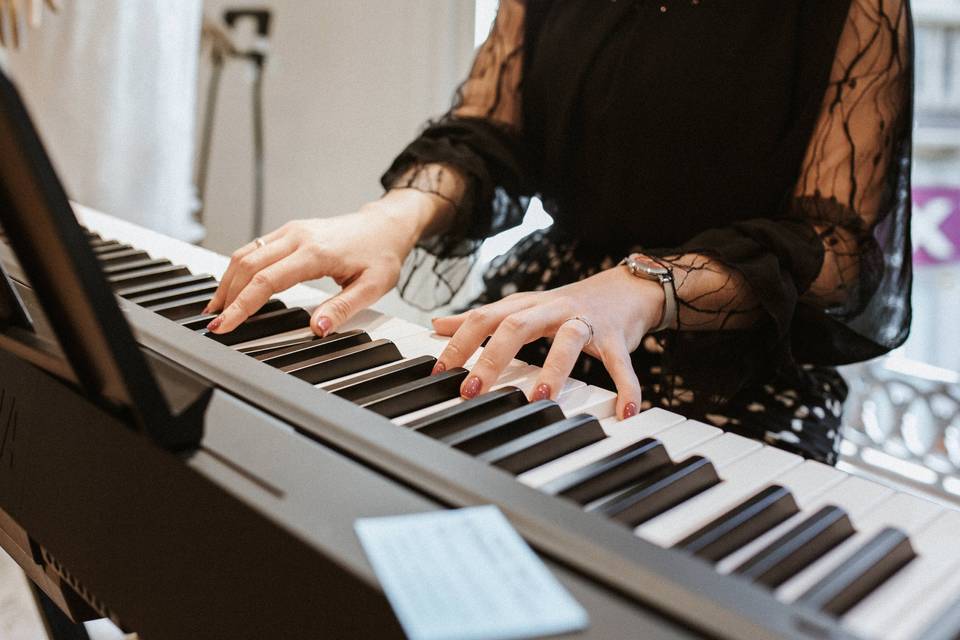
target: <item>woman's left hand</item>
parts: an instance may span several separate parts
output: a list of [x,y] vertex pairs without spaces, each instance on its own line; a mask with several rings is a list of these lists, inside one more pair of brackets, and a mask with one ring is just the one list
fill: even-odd
[[604,364],[617,389],[617,415],[624,418],[637,414],[641,400],[641,389],[630,357],[648,331],[659,324],[664,307],[664,292],[660,283],[635,277],[625,267],[617,266],[578,282],[549,291],[517,293],[491,304],[456,315],[434,319],[433,324],[437,333],[452,337],[438,360],[435,372],[461,366],[472,356],[489,335],[489,340],[461,388],[462,397],[471,398],[489,389],[523,346],[540,338],[552,338],[553,342],[533,391],[531,400],[556,398],[582,352],[598,358]]

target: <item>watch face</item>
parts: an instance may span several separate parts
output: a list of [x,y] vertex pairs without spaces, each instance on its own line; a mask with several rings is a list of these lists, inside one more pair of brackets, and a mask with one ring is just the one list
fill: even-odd
[[633,254],[630,258],[632,264],[637,271],[656,276],[669,274],[669,270],[653,259],[648,256],[640,254]]

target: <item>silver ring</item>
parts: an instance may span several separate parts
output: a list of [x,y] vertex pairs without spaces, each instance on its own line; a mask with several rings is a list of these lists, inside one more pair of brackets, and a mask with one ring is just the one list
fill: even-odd
[[578,321],[582,323],[587,327],[589,334],[588,340],[584,343],[584,347],[588,346],[592,341],[594,337],[594,330],[592,326],[584,317],[580,316],[576,316],[566,319],[563,324],[572,321]]
[[261,237],[258,237],[253,240],[255,244],[258,249],[264,247],[266,243]]

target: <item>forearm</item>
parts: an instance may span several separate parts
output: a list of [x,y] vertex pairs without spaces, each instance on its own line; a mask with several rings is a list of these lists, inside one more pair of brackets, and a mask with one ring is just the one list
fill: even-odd
[[456,216],[458,199],[462,197],[462,180],[454,176],[453,171],[441,166],[418,168],[417,172],[432,171],[438,174],[451,176],[440,180],[429,181],[426,177],[417,178],[412,175],[409,180],[400,183],[385,192],[380,198],[365,205],[362,210],[385,216],[391,219],[400,233],[404,235],[412,248],[420,240],[440,235],[448,232]]
[[673,327],[681,330],[706,331],[729,329],[744,329],[754,325],[762,315],[763,308],[750,285],[739,271],[707,255],[692,253],[666,256],[659,258],[672,269],[677,297],[677,317],[673,322]]

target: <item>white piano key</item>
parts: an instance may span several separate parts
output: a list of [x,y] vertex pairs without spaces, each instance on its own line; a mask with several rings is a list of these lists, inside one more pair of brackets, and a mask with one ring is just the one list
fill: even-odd
[[655,436],[661,441],[673,461],[679,461],[681,456],[688,457],[684,452],[724,434],[722,430],[695,420],[686,420],[659,433]]
[[764,447],[759,441],[734,434],[721,432],[721,434],[683,450],[676,451],[670,442],[666,443],[669,451],[674,450],[673,458],[678,461],[696,455],[704,457],[711,461],[716,469],[720,469]]
[[843,509],[853,520],[893,495],[893,490],[878,483],[843,473],[843,480],[823,493],[806,502],[801,498],[798,503],[802,511],[720,561],[716,566],[717,571],[724,574],[729,573],[737,567],[825,506],[832,505]]
[[237,350],[247,348],[268,346],[282,343],[288,340],[297,339],[307,339],[316,336],[310,327],[305,327],[264,337],[233,345],[230,347]]
[[607,455],[648,437],[656,437],[657,434],[685,420],[682,416],[660,409],[652,409],[622,421],[608,420],[600,421],[605,431],[610,437],[571,453],[519,475],[518,479],[529,486],[539,487],[567,473],[592,463]]
[[936,584],[936,588],[923,593],[919,593],[909,599],[907,606],[903,610],[903,614],[896,618],[892,625],[883,631],[883,640],[915,640],[923,637],[923,633],[935,621],[960,599],[960,563],[944,567]]
[[[960,511],[947,511],[941,515],[911,538],[911,543],[918,556],[847,613],[842,620],[843,625],[857,634],[867,638],[885,638],[887,630],[897,625],[899,620],[913,616],[915,599],[927,597],[938,589],[951,573],[960,569]],[[921,614],[920,618],[928,624],[934,620]],[[960,591],[953,596],[960,597]]]
[[921,498],[902,493],[896,493],[891,497],[858,517],[850,517],[857,532],[817,561],[779,587],[775,593],[778,599],[790,604],[826,576],[884,527],[896,527],[911,536],[929,523],[943,511],[942,507]]
[[801,466],[802,458],[773,447],[764,447],[731,464],[717,468],[718,474],[724,482],[686,501],[682,504],[641,525],[634,530],[636,535],[661,546],[670,547],[752,495],[779,476],[788,483],[791,479],[797,483],[816,484],[815,479],[806,476],[815,476],[821,483],[826,481],[826,475],[811,467],[800,473],[791,468]]
[[601,419],[611,416],[615,413],[617,394],[608,390],[590,385],[568,390],[565,386],[565,392],[557,399],[566,417],[570,417],[580,414],[589,414]]
[[[390,340],[396,343],[400,340],[420,334],[430,333],[430,330],[420,325],[399,318],[386,315],[371,309],[365,309],[354,316],[338,330],[345,331],[359,329],[367,332],[373,340],[382,339]],[[401,350],[404,356],[429,355],[424,353],[407,354]]]
[[[524,363],[515,359],[501,375],[496,384],[492,386],[491,391],[508,386],[517,386],[523,390],[523,388],[516,384],[518,378],[522,380],[529,376],[531,371],[539,371],[539,368]],[[463,402],[463,398],[455,398],[393,419],[394,423],[405,424]],[[567,384],[560,394],[558,400],[562,408],[564,399],[568,393],[585,387],[584,383],[568,378]]]

